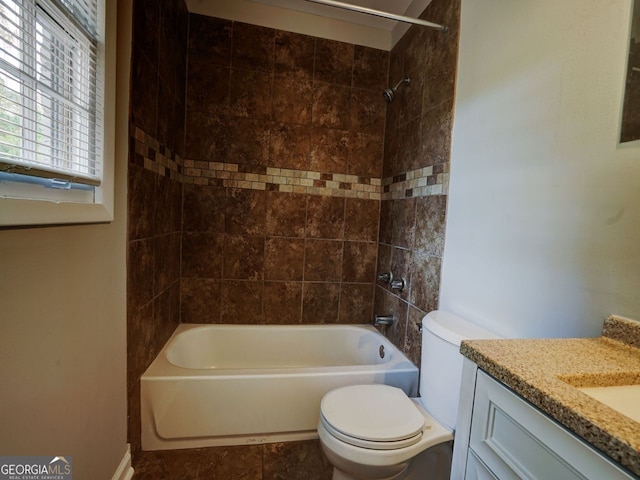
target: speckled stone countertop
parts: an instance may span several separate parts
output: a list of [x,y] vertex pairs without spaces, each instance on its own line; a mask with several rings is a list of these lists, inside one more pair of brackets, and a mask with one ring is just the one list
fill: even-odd
[[640,384],[640,323],[615,316],[605,319],[602,335],[598,338],[554,339],[479,340],[463,341],[460,352],[482,369],[615,461],[640,476],[640,424],[581,392],[576,387],[587,387]]

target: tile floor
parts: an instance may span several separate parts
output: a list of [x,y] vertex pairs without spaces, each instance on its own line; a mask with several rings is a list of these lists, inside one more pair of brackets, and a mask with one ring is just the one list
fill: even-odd
[[133,480],[331,480],[332,468],[321,450],[318,440],[311,441],[293,442],[246,446],[218,447],[195,449],[151,452],[142,452],[133,459],[135,474]]

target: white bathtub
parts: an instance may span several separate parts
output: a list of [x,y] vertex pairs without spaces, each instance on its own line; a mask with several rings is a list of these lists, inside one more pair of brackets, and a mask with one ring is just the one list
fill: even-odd
[[382,383],[402,388],[409,396],[417,396],[418,368],[372,326],[348,325],[271,326],[183,324],[179,326],[141,379],[142,446],[143,450],[155,450],[278,442],[316,438],[320,402],[325,393],[340,386],[369,383]]

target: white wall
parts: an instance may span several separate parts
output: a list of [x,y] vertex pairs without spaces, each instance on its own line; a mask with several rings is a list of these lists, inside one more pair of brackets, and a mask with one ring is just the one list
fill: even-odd
[[[126,185],[128,105],[128,50],[131,36],[125,27],[124,68],[117,75],[124,81],[118,94],[116,149],[115,221],[110,224],[0,230],[0,380],[0,455],[59,455],[72,457],[74,479],[111,479],[127,451],[126,368],[126,272],[125,268],[126,216]],[[128,5],[121,12],[124,27],[130,20],[130,0],[118,2]]]
[[605,316],[612,313],[640,319],[640,142],[618,146],[631,7],[631,0],[547,0],[525,1],[499,0],[463,0],[458,80],[452,150],[451,177],[440,308],[459,313],[506,336],[529,337],[598,336]]

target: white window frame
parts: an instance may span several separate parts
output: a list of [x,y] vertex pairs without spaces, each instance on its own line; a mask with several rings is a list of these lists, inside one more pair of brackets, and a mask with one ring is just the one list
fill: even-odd
[[116,70],[117,0],[99,0],[99,26],[104,25],[103,43],[97,44],[104,59],[104,97],[102,180],[100,185],[95,188],[94,203],[57,202],[46,200],[7,198],[0,198],[0,226],[56,225],[86,223],[101,223],[114,221],[114,187],[115,141]]

